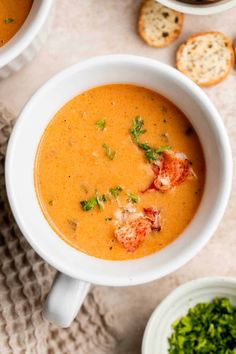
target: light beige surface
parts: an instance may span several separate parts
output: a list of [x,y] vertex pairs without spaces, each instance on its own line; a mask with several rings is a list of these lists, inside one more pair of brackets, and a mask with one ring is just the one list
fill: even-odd
[[[14,76],[0,83],[0,100],[17,114],[28,98],[42,83],[59,70],[84,59],[97,55],[112,53],[127,53],[148,56],[169,64],[174,65],[174,56],[177,45],[186,39],[192,32],[214,30],[223,31],[232,39],[236,39],[236,9],[218,15],[203,17],[186,16],[182,34],[176,43],[167,48],[161,49],[148,48],[136,34],[136,20],[139,0],[56,0],[54,27],[46,45],[35,60],[26,68]],[[183,282],[202,276],[213,275],[236,275],[236,263],[235,259],[236,243],[235,231],[236,227],[235,215],[236,211],[236,195],[234,190],[224,218],[211,242],[190,262],[172,275],[146,285],[130,288],[100,288],[100,295],[104,296],[111,313],[115,316],[119,341],[111,354],[139,354],[142,335],[149,315],[154,308],[170,291]],[[236,145],[234,137],[236,136],[236,75],[234,71],[227,80],[217,86],[205,90],[220,112],[224,121],[231,140],[234,154],[236,157]]]

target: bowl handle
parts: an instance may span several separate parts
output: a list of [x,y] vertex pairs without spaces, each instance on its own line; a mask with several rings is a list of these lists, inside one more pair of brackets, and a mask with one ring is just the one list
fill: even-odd
[[62,273],[58,273],[55,279],[51,289],[47,297],[44,307],[44,317],[51,322],[59,326],[64,327],[69,327],[72,322],[76,316],[79,310],[82,305],[87,294],[90,288],[90,283],[85,282],[68,276]]

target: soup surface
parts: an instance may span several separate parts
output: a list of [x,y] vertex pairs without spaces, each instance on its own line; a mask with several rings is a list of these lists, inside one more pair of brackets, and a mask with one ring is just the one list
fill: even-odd
[[[35,187],[40,205],[47,220],[60,237],[78,250],[99,258],[115,260],[124,260],[142,257],[156,252],[175,240],[192,219],[200,202],[204,185],[205,173],[205,165],[202,149],[198,138],[188,120],[178,108],[165,98],[146,88],[123,84],[116,84],[97,87],[81,94],[74,98],[61,108],[50,122],[41,138],[35,161]],[[181,175],[176,177],[176,166]],[[169,178],[166,174],[174,172],[175,174]],[[168,186],[167,179],[174,185]]]
[[7,43],[17,32],[23,24],[29,13],[33,2],[33,0],[0,0],[0,47]]

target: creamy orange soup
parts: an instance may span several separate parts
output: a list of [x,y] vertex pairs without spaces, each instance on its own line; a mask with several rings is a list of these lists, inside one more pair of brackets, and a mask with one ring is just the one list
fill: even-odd
[[18,31],[23,24],[29,13],[33,2],[33,0],[0,0],[0,47],[7,43]]
[[[94,88],[75,97],[59,110],[46,128],[39,145],[35,162],[35,187],[40,205],[47,220],[51,226],[62,239],[75,248],[87,254],[100,258],[114,260],[124,260],[142,257],[158,251],[175,240],[186,227],[194,216],[200,202],[204,185],[205,171],[203,152],[197,135],[184,114],[170,101],[158,94],[145,88],[123,84],[113,84]],[[138,138],[140,143],[148,143],[152,147],[185,153],[194,172],[192,177],[168,190],[146,190],[154,181],[153,163],[158,164],[162,153],[155,155],[157,160],[148,160],[145,155],[146,151],[138,146],[130,129],[133,125],[135,116],[143,120],[142,132]],[[135,251],[129,252],[115,236],[115,230],[120,229],[119,222],[120,215],[125,209],[142,213],[144,208],[155,207],[160,213],[161,231],[153,231],[142,241]],[[99,201],[97,205],[96,195]]]

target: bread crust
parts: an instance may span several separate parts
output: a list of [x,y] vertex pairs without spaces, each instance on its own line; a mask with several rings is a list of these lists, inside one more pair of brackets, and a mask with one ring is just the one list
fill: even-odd
[[138,33],[143,40],[150,46],[156,48],[163,48],[169,45],[178,38],[182,30],[183,25],[184,15],[181,13],[174,10],[168,8],[160,4],[157,5],[164,7],[162,8],[168,12],[170,12],[175,13],[178,18],[178,24],[174,23],[173,24],[175,27],[168,37],[164,41],[163,39],[163,44],[158,44],[153,43],[145,33],[143,19],[146,14],[145,13],[146,7],[149,1],[151,0],[144,0],[141,5],[140,7],[137,27]]
[[[203,87],[207,87],[218,84],[219,83],[226,79],[233,67],[235,62],[235,55],[236,53],[234,52],[232,42],[224,33],[215,31],[211,31],[207,32],[199,32],[192,35],[182,44],[179,47],[176,54],[176,68],[198,84],[199,86]],[[187,70],[186,70],[181,66],[181,62],[183,51],[185,48],[187,46],[195,39],[199,37],[209,36],[207,35],[214,35],[219,36],[219,34],[223,38],[225,43],[227,43],[227,47],[230,53],[230,60],[228,64],[228,67],[224,74],[225,75],[220,75],[216,78],[211,80],[200,83],[192,79]]]

